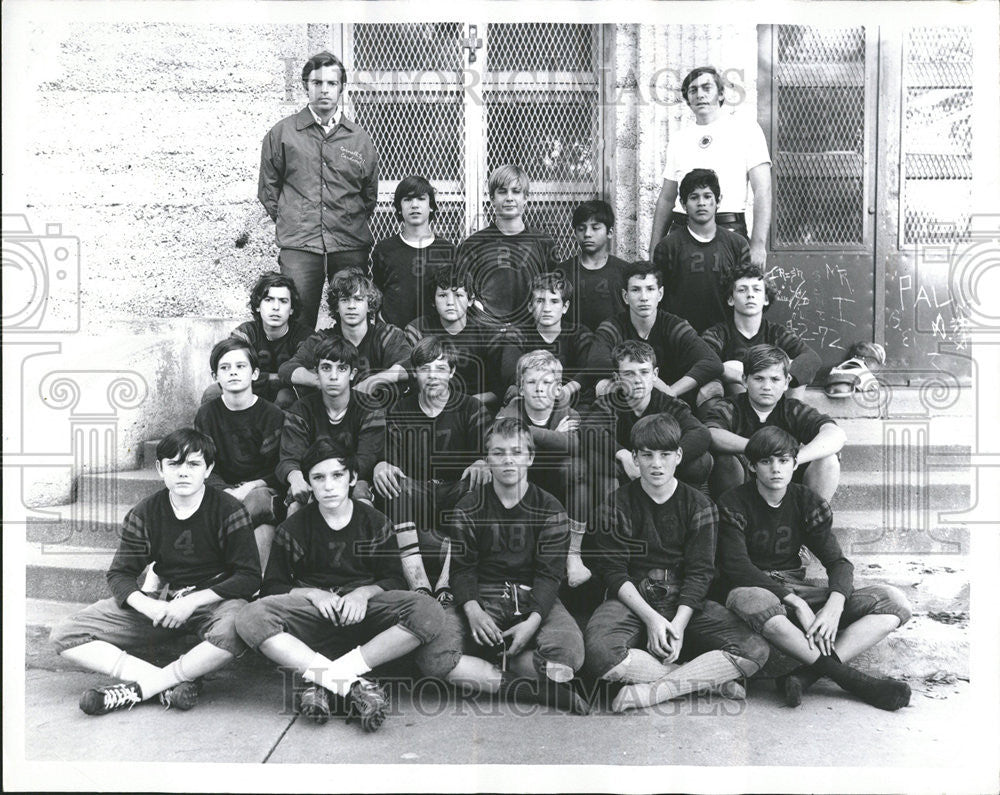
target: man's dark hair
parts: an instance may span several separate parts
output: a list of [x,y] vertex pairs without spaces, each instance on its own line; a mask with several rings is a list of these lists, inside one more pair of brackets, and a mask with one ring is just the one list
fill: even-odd
[[697,168],[688,172],[682,179],[679,189],[679,195],[682,206],[686,201],[688,196],[696,190],[706,187],[710,189],[718,203],[721,193],[719,180],[715,171],[711,169]]
[[431,221],[436,217],[438,208],[434,188],[425,177],[418,175],[410,175],[400,181],[394,193],[393,204],[397,220],[402,220],[402,201],[407,198],[418,197],[424,195],[428,196],[430,212],[429,217]]
[[291,316],[296,317],[301,309],[301,299],[295,283],[290,277],[275,271],[271,271],[261,275],[252,289],[249,301],[250,310],[255,317],[260,318],[260,304],[267,296],[270,288],[287,288],[289,291],[291,307]]
[[747,442],[744,453],[749,463],[754,464],[762,460],[776,456],[787,455],[796,459],[800,446],[797,440],[789,433],[783,429],[776,426],[765,426],[753,434]]
[[693,69],[689,72],[682,82],[681,91],[685,102],[690,105],[687,94],[689,87],[693,81],[703,74],[708,74],[713,77],[718,89],[720,106],[724,104],[725,100],[724,95],[725,84],[719,72],[713,66],[701,66]]
[[456,367],[458,356],[458,351],[455,345],[450,340],[434,335],[429,335],[424,337],[414,345],[411,353],[410,360],[414,369],[431,362],[443,356],[451,367]]
[[622,283],[627,291],[629,280],[634,277],[643,279],[649,275],[653,275],[656,279],[657,285],[663,287],[663,278],[660,269],[651,262],[647,260],[637,260],[628,265],[623,269],[622,278]]
[[441,289],[449,290],[464,289],[468,297],[473,298],[473,280],[471,271],[467,268],[460,268],[452,264],[443,264],[431,269],[429,276],[432,294]]
[[744,377],[748,377],[776,365],[782,366],[786,376],[789,374],[790,358],[784,350],[776,346],[764,344],[751,346],[746,352],[743,361]]
[[681,430],[676,419],[664,412],[641,418],[634,426],[630,433],[630,448],[635,452],[642,450],[673,452],[680,448]]
[[610,230],[615,226],[615,214],[610,204],[602,200],[595,199],[583,202],[574,209],[572,216],[572,225],[574,229],[578,226],[589,221],[594,221],[605,225]]
[[255,370],[259,368],[259,358],[256,350],[246,340],[241,337],[229,337],[215,344],[210,354],[210,364],[211,372],[214,376],[217,370],[220,359],[225,355],[233,351],[242,350],[246,351],[251,368]]
[[215,462],[216,450],[216,445],[211,437],[193,428],[186,427],[173,431],[158,442],[156,449],[156,459],[161,462],[164,460],[184,462],[191,453],[201,453],[206,464],[210,466]]
[[368,308],[369,316],[374,317],[380,309],[382,300],[382,293],[370,278],[354,270],[348,270],[338,273],[330,284],[327,297],[330,314],[334,317],[338,317],[339,302],[341,298],[348,298],[357,294],[364,296],[368,301]]
[[746,279],[750,278],[763,280],[765,295],[767,302],[763,307],[763,311],[767,312],[776,299],[777,295],[769,280],[759,266],[749,263],[738,265],[732,268],[725,268],[720,272],[719,281],[722,295],[727,298],[733,294],[736,282],[740,279]]
[[320,462],[330,459],[339,460],[353,477],[357,476],[359,472],[359,465],[355,448],[350,442],[350,436],[345,432],[340,432],[331,437],[321,436],[304,453],[300,462],[300,469],[308,482],[310,470]]
[[560,271],[556,271],[537,275],[532,280],[531,291],[533,296],[534,292],[539,291],[558,293],[565,304],[571,300],[573,292],[573,285]]
[[611,357],[616,372],[622,362],[628,359],[638,363],[649,363],[655,368],[658,364],[655,349],[646,342],[639,340],[625,340],[612,348]]
[[346,70],[340,59],[335,55],[327,51],[323,51],[310,57],[306,62],[302,70],[302,81],[304,85],[308,82],[309,76],[312,72],[323,67],[332,66],[336,66],[339,68],[341,77],[341,89],[346,84],[347,78]]
[[358,367],[360,362],[360,353],[355,345],[342,337],[328,337],[318,344],[315,350],[315,355],[318,369],[319,363],[324,360],[341,363],[352,369]]

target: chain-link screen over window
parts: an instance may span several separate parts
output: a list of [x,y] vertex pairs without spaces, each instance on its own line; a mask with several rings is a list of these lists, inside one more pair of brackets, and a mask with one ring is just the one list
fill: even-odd
[[[486,175],[501,164],[517,164],[526,170],[531,181],[530,198],[525,223],[545,230],[556,239],[565,257],[575,250],[571,225],[572,210],[579,202],[597,197],[600,189],[600,39],[598,26],[566,24],[510,24],[490,23],[486,31],[486,71],[484,79]],[[489,202],[483,203],[483,225],[492,218]]]
[[902,244],[952,239],[967,228],[972,198],[972,110],[973,94],[972,37],[969,28],[915,27],[906,36],[903,64],[904,94],[901,177]]
[[775,133],[773,142],[774,222],[772,242],[775,247],[801,248],[835,245],[859,245],[865,242],[865,153],[866,61],[865,32],[863,27],[837,29],[779,25],[773,52]]
[[463,27],[460,23],[385,24],[364,23],[351,25],[352,44],[348,64],[352,82],[350,94],[354,118],[370,133],[380,156],[380,200],[372,221],[372,231],[376,241],[394,234],[399,230],[391,198],[398,181],[411,174],[424,175],[436,188],[439,213],[433,224],[436,233],[457,243],[464,236],[465,216],[464,180],[466,161],[464,134],[466,115],[461,39]]

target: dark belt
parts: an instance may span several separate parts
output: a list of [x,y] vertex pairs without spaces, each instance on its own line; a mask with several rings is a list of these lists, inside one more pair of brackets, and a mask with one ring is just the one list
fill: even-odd
[[[723,213],[716,213],[715,219],[717,223],[736,223],[738,222],[745,223],[745,213],[737,213],[725,212]],[[687,223],[687,214],[673,211],[671,218],[671,223]]]

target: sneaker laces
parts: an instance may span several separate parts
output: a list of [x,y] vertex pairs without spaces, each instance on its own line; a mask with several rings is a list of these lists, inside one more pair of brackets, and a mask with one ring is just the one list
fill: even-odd
[[117,684],[106,688],[103,690],[104,706],[105,710],[115,710],[127,705],[130,709],[141,700],[133,685]]

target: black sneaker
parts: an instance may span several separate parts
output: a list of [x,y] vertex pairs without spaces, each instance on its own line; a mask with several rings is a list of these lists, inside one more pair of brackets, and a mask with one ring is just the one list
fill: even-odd
[[388,699],[383,689],[374,682],[366,679],[360,679],[352,684],[347,696],[348,710],[348,723],[357,718],[363,731],[370,732],[377,731],[385,720],[388,712]]
[[88,715],[101,715],[124,708],[129,708],[142,701],[141,690],[137,682],[124,682],[108,686],[89,689],[82,694],[79,704],[81,710]]
[[329,720],[331,713],[328,690],[316,685],[312,685],[304,690],[300,697],[299,712],[317,724],[322,725]]
[[201,690],[201,684],[199,680],[194,682],[188,681],[182,682],[164,691],[159,694],[159,702],[167,709],[173,708],[184,711],[191,709],[197,704]]

